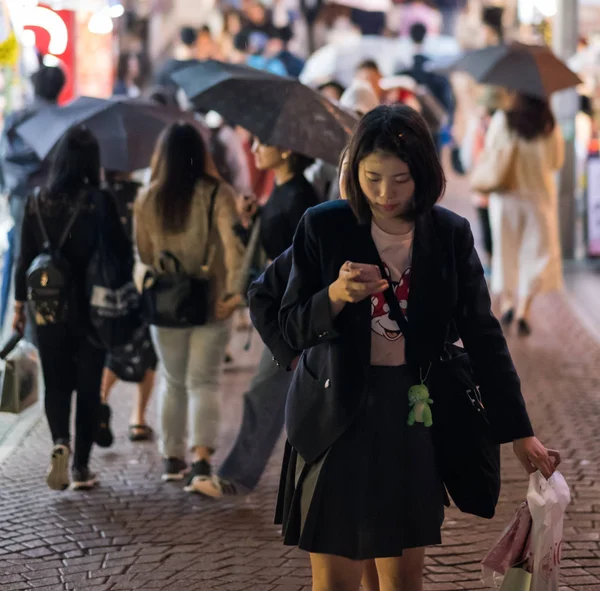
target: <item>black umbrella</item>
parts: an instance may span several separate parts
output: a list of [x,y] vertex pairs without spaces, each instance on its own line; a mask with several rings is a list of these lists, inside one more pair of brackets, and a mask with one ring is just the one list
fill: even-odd
[[183,120],[193,123],[203,134],[205,128],[193,119],[191,114],[143,100],[119,98],[109,100],[89,97],[80,97],[66,106],[46,109],[28,120],[17,128],[17,132],[31,147],[42,160],[46,158],[66,132],[74,126],[85,124],[96,137],[100,145],[102,166],[108,170],[128,172],[144,168],[149,165],[157,138],[167,125],[179,120]]
[[554,92],[577,86],[582,80],[546,46],[530,45],[514,42],[507,45],[494,46],[479,50],[467,52],[449,64],[440,64],[436,71],[464,71],[472,75],[477,82],[503,87],[530,96],[547,99]]
[[181,70],[173,75],[173,79],[186,93],[196,109],[203,110],[215,110],[229,123],[241,126],[256,136],[265,144],[277,146],[314,158],[318,158],[336,165],[340,154],[346,145],[356,123],[356,117],[337,107],[321,95],[294,79],[275,75],[246,66],[234,65],[210,60]]

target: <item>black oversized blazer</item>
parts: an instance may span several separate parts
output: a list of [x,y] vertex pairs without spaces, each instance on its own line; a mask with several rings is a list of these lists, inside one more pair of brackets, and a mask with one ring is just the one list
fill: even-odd
[[[293,350],[304,351],[289,390],[286,411],[287,436],[291,444],[308,463],[312,462],[331,446],[352,423],[360,411],[366,391],[371,349],[371,314],[369,298],[357,304],[348,304],[334,320],[328,296],[328,287],[338,276],[340,268],[346,260],[377,265],[378,255],[372,240],[370,224],[360,224],[346,201],[334,201],[308,209],[299,225],[292,245],[293,264],[279,314],[280,327],[285,340]],[[406,357],[416,379],[441,357],[448,342],[461,338],[473,365],[492,427],[493,436],[498,444],[533,435],[517,375],[500,326],[492,313],[489,293],[468,220],[436,205],[433,211],[420,217],[415,224],[411,281],[407,312],[410,330],[406,337]],[[289,252],[282,255],[285,266],[289,265]],[[281,280],[269,283],[281,290]],[[280,268],[278,276],[285,276],[285,270]],[[260,291],[260,282],[254,289]]]

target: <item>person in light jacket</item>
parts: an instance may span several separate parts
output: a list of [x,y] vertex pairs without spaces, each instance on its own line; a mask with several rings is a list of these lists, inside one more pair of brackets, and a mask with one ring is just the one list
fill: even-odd
[[501,297],[502,324],[507,327],[517,318],[519,336],[528,336],[531,332],[530,315],[533,298],[540,293],[561,289],[563,283],[558,218],[558,199],[555,173],[562,167],[564,159],[564,140],[547,101],[516,94],[509,109],[495,113],[486,136],[484,150],[493,150],[503,146],[513,145],[510,192],[502,194],[491,194],[489,209],[493,247],[491,291]]
[[[205,257],[208,252],[208,273],[212,280],[215,308],[209,323],[194,328],[174,328],[150,327],[166,383],[159,394],[161,403],[161,449],[164,459],[163,480],[182,480],[187,469],[185,436],[188,411],[191,416],[189,446],[193,454],[188,490],[192,491],[194,479],[211,474],[210,459],[215,450],[220,417],[219,384],[225,349],[229,338],[230,326],[229,318],[241,303],[239,292],[239,274],[243,260],[243,247],[233,229],[237,219],[234,190],[226,183],[218,181],[206,172],[207,150],[197,130],[189,124],[173,124],[160,138],[153,158],[151,185],[137,198],[134,209],[134,228],[135,240],[141,262],[157,270],[163,252],[168,251],[178,259],[187,274],[197,277],[205,277]],[[210,229],[208,212],[215,187],[214,210]]]

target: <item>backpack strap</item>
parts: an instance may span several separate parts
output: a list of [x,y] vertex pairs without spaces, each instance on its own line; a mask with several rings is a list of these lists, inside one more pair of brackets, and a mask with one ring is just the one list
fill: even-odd
[[33,196],[33,200],[35,211],[36,216],[43,240],[43,249],[48,252],[51,250],[51,243],[47,231],[43,222],[43,218],[41,214],[40,203],[41,191],[40,187],[36,187]]
[[63,232],[59,241],[58,248],[60,250],[68,238],[72,228],[82,208],[85,194],[80,196],[76,203],[75,208]]
[[[43,220],[40,207],[41,191],[40,187],[38,187],[34,190],[33,199],[36,216],[43,240],[43,249],[48,253],[52,250],[52,245],[45,226]],[[58,245],[59,250],[63,247],[80,212],[83,204],[83,197],[81,197],[77,200],[75,208],[60,238]]]

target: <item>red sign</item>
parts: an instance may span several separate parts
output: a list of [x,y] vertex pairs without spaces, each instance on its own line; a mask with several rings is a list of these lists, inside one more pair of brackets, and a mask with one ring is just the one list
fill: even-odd
[[[26,13],[25,18],[24,28],[35,32],[37,50],[43,55],[52,54],[58,59],[66,75],[67,81],[64,89],[59,99],[60,104],[67,102],[76,96],[76,74],[75,70],[76,66],[76,31],[75,12],[66,10],[55,11],[47,6],[41,4]],[[54,53],[58,49],[60,53]],[[58,16],[60,20],[55,17]]]

